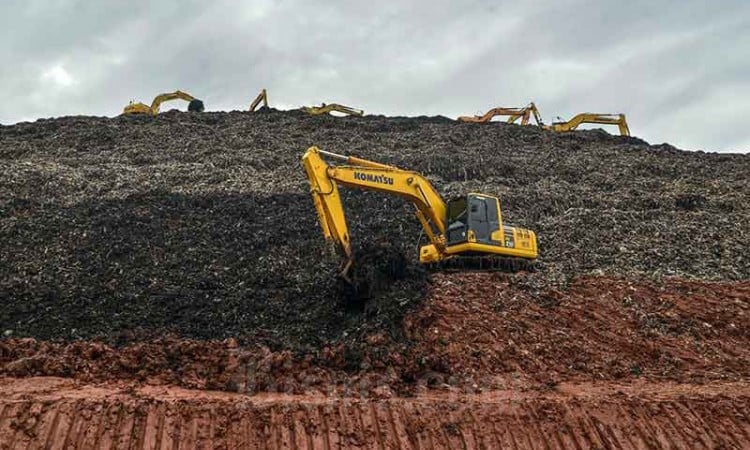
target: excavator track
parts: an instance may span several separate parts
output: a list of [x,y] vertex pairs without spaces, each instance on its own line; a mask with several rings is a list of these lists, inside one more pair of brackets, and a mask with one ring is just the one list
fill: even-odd
[[458,257],[449,258],[436,263],[427,264],[427,269],[431,271],[441,271],[445,272],[460,271],[503,272],[513,273],[522,271],[535,272],[538,268],[536,261],[514,257],[490,256],[456,256]]

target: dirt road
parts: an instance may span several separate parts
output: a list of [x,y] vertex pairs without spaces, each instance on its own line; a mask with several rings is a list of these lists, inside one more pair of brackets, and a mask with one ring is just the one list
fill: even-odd
[[474,395],[451,393],[427,393],[415,397],[383,400],[328,398],[319,395],[295,396],[272,394],[247,395],[210,391],[195,391],[163,386],[141,386],[128,383],[87,384],[56,378],[0,379],[0,439],[6,448],[115,448],[131,449],[178,448],[284,448],[294,449],[375,448],[561,449],[746,448],[750,445],[750,383],[731,383],[702,386],[661,383],[640,383],[623,385],[565,384],[546,392],[495,391]]

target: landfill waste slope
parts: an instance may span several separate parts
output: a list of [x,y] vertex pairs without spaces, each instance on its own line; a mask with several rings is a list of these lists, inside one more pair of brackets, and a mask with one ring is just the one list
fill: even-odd
[[652,146],[639,139],[615,136],[596,130],[557,135],[537,128],[502,124],[461,124],[442,117],[394,118],[375,116],[338,118],[270,110],[259,113],[163,113],[156,117],[66,117],[0,127],[0,326],[7,336],[68,340],[100,337],[116,344],[170,332],[183,337],[205,339],[234,337],[279,348],[307,349],[329,341],[358,339],[380,330],[406,341],[399,321],[423,299],[430,280],[416,264],[416,248],[424,239],[410,203],[377,193],[343,190],[353,243],[357,246],[390,243],[410,258],[407,272],[369,302],[366,313],[342,308],[342,288],[334,279],[340,261],[323,240],[299,158],[311,144],[332,152],[351,154],[424,173],[446,197],[479,191],[500,196],[504,221],[539,233],[541,271],[532,280],[547,286],[564,285],[580,274],[654,278],[676,276],[699,280],[744,280],[749,277],[750,159],[747,155],[685,152],[665,144]]

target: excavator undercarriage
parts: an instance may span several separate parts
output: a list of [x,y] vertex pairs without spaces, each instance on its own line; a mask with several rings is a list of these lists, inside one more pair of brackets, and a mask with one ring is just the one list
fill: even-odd
[[434,263],[427,264],[426,268],[431,271],[453,272],[474,271],[494,271],[515,273],[521,271],[534,272],[538,269],[538,262],[518,257],[504,257],[476,255],[463,255],[460,257],[447,259]]

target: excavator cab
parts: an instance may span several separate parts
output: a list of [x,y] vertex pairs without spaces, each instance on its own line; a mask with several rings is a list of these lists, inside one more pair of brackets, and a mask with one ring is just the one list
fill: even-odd
[[[464,197],[455,198],[447,202],[446,209],[446,250],[447,254],[479,255],[497,252],[498,247],[504,248],[503,252],[514,256],[525,257],[535,257],[537,251],[535,234],[531,231],[517,227],[505,226],[503,222],[499,199],[490,195],[471,193]],[[423,257],[428,258],[431,252],[429,248]]]
[[498,232],[501,226],[499,203],[497,198],[485,195],[475,194],[470,194],[465,197],[456,198],[448,202],[447,215],[447,246],[469,242],[474,242],[492,245],[498,240]]

